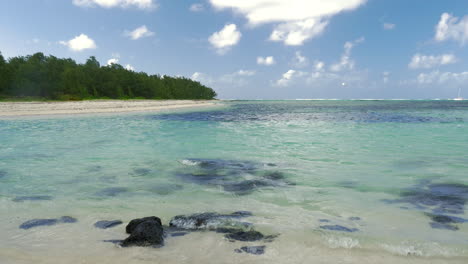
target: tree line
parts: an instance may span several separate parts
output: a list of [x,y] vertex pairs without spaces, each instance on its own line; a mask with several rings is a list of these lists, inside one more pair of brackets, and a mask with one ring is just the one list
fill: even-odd
[[201,83],[187,78],[156,75],[150,75],[146,73],[129,70],[118,64],[101,66],[94,56],[90,57],[84,64],[80,64],[69,58],[64,59],[53,56],[46,56],[42,53],[35,53],[34,55],[13,57],[6,60],[0,52],[0,98],[19,98],[30,97],[57,100],[113,99],[214,99],[217,95],[214,90],[201,84]]

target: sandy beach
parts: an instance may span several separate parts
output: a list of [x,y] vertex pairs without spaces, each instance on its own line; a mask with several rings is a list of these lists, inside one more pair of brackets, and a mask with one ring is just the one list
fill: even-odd
[[93,100],[91,101],[79,101],[57,102],[0,102],[0,117],[30,116],[43,115],[55,115],[78,114],[109,113],[134,112],[158,111],[196,107],[203,107],[214,106],[220,104],[220,101],[200,100],[114,100]]

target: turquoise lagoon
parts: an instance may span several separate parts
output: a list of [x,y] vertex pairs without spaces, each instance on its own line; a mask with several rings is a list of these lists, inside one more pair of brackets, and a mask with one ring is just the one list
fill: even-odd
[[[468,178],[468,101],[318,101],[230,101],[219,107],[159,113],[138,113],[109,115],[28,117],[0,120],[0,263],[468,263]],[[181,237],[168,237],[163,248],[121,248],[104,240],[125,239],[125,224],[133,218],[158,215],[166,225],[174,215],[208,212],[229,213],[240,210],[253,212],[253,216],[243,219],[265,234],[280,234],[273,242],[231,242],[216,232],[193,232]],[[56,218],[68,215],[79,220],[75,223],[38,227],[25,230],[18,228],[24,221],[37,218]],[[245,245],[266,245],[265,255],[238,254],[233,250]],[[120,219],[124,224],[110,229],[96,229],[93,225],[96,221]]]

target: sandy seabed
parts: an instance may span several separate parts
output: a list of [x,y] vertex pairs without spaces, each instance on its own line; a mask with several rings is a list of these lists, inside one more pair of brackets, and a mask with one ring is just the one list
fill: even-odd
[[109,113],[135,112],[160,111],[185,108],[214,106],[221,104],[219,101],[211,100],[92,100],[90,101],[78,101],[56,102],[0,102],[0,117],[30,116],[43,115],[57,115],[80,114]]

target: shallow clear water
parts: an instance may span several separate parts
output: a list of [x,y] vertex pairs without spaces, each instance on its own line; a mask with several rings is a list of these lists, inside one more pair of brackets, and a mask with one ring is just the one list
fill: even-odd
[[[437,263],[467,263],[468,257],[468,195],[468,101],[233,101],[222,107],[189,112],[147,113],[113,115],[23,118],[0,120],[0,224],[3,230],[0,241],[0,263],[7,263],[148,263],[302,263],[312,261],[316,263],[423,263],[429,259]],[[166,225],[174,215],[212,211],[226,213],[240,210],[250,211],[255,215],[245,219],[265,234],[281,234],[272,242],[230,242],[215,232],[194,232],[182,237],[168,237],[164,248],[120,248],[103,240],[125,238],[125,224],[105,231],[92,226],[98,220],[121,219],[125,223],[135,218],[153,215],[159,216]],[[38,227],[25,230],[17,228],[25,221],[36,218],[57,218],[62,216],[71,216],[78,219],[77,223]],[[265,255],[236,254],[233,250],[246,245],[267,245]],[[336,225],[355,232],[335,231]],[[31,196],[42,196],[37,200],[28,200]]]

